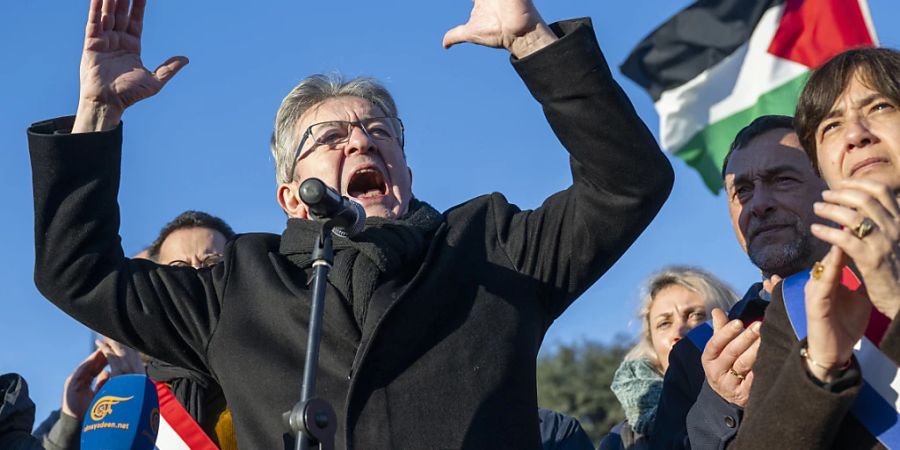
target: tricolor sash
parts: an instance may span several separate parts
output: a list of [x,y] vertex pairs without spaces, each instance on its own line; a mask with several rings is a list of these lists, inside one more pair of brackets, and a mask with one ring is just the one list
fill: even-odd
[[[889,324],[889,319],[873,308],[873,314],[864,336],[854,347],[854,354],[861,368],[863,381],[859,395],[850,410],[853,414],[882,444],[889,448],[900,448],[900,394],[900,373],[896,364],[879,349],[876,343],[880,342]],[[787,314],[796,335],[801,340],[807,336],[807,321],[805,303],[805,286],[810,276],[808,272],[801,272],[785,279],[782,285],[782,291]],[[862,287],[862,283],[850,269],[845,267],[842,273],[841,283],[849,289],[855,291]]]
[[155,382],[159,400],[160,417],[158,434],[156,442],[156,449],[161,450],[218,450],[218,448],[194,420],[174,396],[166,384],[159,382]]

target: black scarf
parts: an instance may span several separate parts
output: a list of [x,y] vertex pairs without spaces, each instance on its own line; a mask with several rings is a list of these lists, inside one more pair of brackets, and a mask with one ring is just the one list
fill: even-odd
[[172,365],[154,358],[147,363],[146,370],[148,376],[155,381],[168,384],[174,396],[201,427],[206,419],[206,408],[209,395],[221,389],[211,377],[200,372]]
[[[423,257],[432,235],[443,220],[442,214],[426,203],[413,199],[408,212],[400,219],[388,219],[377,217],[367,217],[365,230],[351,238],[333,237],[334,263],[329,275],[329,281],[352,307],[357,324],[363,328],[369,302],[380,280],[386,279],[400,268],[419,263]],[[312,266],[311,250],[319,234],[320,224],[313,221],[291,218],[281,240],[281,252],[293,263],[304,270]]]

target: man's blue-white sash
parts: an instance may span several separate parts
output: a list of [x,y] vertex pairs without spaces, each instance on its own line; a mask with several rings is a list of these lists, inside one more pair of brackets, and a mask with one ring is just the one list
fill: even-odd
[[[896,364],[882,352],[869,337],[864,336],[855,346],[853,352],[861,368],[863,381],[859,396],[851,408],[851,412],[882,444],[889,448],[900,448],[900,394],[900,373]],[[807,334],[807,321],[805,305],[805,286],[810,276],[808,272],[801,272],[785,279],[782,285],[782,292],[788,316],[797,337],[802,340]],[[845,280],[848,276],[853,278],[851,285],[845,284],[854,291],[860,281],[845,267],[843,276]]]

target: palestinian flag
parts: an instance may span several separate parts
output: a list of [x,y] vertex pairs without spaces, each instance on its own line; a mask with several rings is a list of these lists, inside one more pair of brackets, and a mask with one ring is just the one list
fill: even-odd
[[699,0],[676,15],[638,44],[621,68],[624,74],[646,89],[653,98],[660,120],[660,145],[697,169],[710,190],[717,193],[721,186],[721,163],[736,133],[758,116],[768,114],[793,115],[797,99],[810,72],[836,54],[851,48],[878,45],[866,0]]

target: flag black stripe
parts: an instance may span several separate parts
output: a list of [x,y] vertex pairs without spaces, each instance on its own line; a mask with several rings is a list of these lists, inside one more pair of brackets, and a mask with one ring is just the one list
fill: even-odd
[[675,15],[638,44],[620,68],[625,75],[646,89],[655,102],[664,91],[677,87],[693,79],[705,70],[717,64],[747,41],[764,13],[773,6],[781,4],[786,0],[699,0]]

